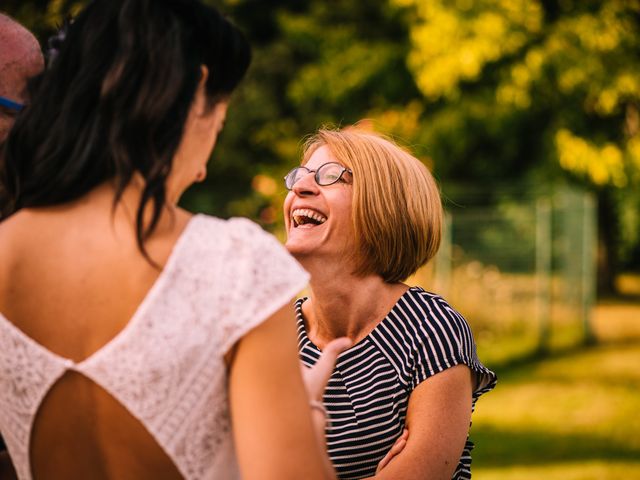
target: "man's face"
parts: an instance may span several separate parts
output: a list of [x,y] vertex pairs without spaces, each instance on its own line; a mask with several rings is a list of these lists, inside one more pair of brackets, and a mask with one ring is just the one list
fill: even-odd
[[17,109],[11,108],[0,104],[0,143],[4,142],[19,112]]
[[[2,24],[0,30],[0,96],[12,102],[19,104],[24,104],[28,102],[28,96],[27,83],[30,78],[39,74],[44,69],[44,61],[38,42],[32,34],[22,27],[12,22],[8,23],[5,17],[0,20]],[[0,105],[0,143],[5,140],[18,114],[18,110],[4,105]]]

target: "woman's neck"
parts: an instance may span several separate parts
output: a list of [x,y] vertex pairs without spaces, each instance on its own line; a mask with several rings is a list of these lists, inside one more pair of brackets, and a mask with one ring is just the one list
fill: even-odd
[[[110,212],[113,221],[135,228],[137,213],[140,201],[144,188],[144,181],[140,175],[135,173],[128,184],[123,190],[114,209],[113,203],[116,191],[115,182],[110,179],[99,185],[77,202],[94,211],[101,208]],[[159,233],[167,229],[172,230],[174,216],[179,209],[172,203],[167,201],[162,209],[160,219],[155,231]],[[153,201],[148,201],[145,207],[143,218],[143,225],[147,225],[151,222],[153,211]]]
[[303,314],[306,321],[308,335],[312,342],[320,348],[333,339],[346,336],[356,343],[366,337],[388,313],[408,287],[402,283],[387,284],[379,275],[356,276],[342,266],[325,263],[317,268],[304,267],[311,272],[310,290],[312,298],[303,304]]

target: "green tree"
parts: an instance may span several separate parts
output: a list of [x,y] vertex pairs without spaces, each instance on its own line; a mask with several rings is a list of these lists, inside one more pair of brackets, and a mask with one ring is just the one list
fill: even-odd
[[[209,168],[208,179],[188,192],[183,203],[190,208],[224,216],[243,215],[258,219],[268,228],[278,227],[284,190],[280,178],[297,162],[302,138],[323,124],[346,125],[366,119],[372,126],[408,144],[433,169],[440,180],[488,185],[525,178],[533,185],[561,180],[579,183],[597,193],[600,205],[600,276],[602,289],[611,288],[618,255],[629,266],[640,266],[640,172],[639,107],[640,91],[638,71],[640,0],[352,0],[271,0],[211,0],[244,29],[254,47],[254,60],[246,80],[234,96],[226,126]],[[68,12],[76,10],[85,0],[8,0],[3,7],[44,39]]]
[[[408,138],[417,132],[422,111],[420,93],[405,63],[409,45],[406,28],[399,9],[381,0],[338,0],[328,3],[321,0],[306,1],[282,0],[265,3],[254,0],[210,0],[233,19],[247,34],[254,48],[254,58],[246,80],[234,95],[225,128],[210,163],[208,179],[188,191],[182,202],[189,208],[223,216],[244,215],[261,221],[267,228],[275,228],[281,221],[280,209],[285,191],[281,181],[282,176],[299,161],[301,139],[324,124],[345,125],[367,118],[382,125],[383,130]],[[10,0],[9,12],[36,32],[45,46],[47,37],[65,16],[78,10],[87,0]]]
[[[254,60],[247,79],[234,99],[220,148],[216,150],[211,170],[211,181],[196,188],[187,200],[194,199],[200,204],[215,198],[212,193],[226,188],[227,195],[216,204],[225,205],[224,214],[245,215],[259,219],[268,228],[277,227],[281,221],[280,211],[285,191],[281,180],[283,175],[299,161],[301,140],[324,124],[347,125],[365,118],[384,124],[384,130],[408,137],[419,127],[421,95],[405,62],[409,46],[406,27],[399,9],[379,0],[364,0],[356,3],[349,0],[296,2],[292,1],[270,2],[268,6],[249,0],[227,3],[226,9],[248,34],[254,47]],[[230,182],[228,173],[233,173],[239,182]],[[214,185],[215,178],[221,178],[224,185]],[[221,164],[229,164],[227,171],[219,170]]]
[[561,176],[597,192],[600,210],[599,285],[602,291],[613,291],[621,237],[627,236],[627,245],[637,245],[638,218],[622,214],[638,203],[637,188],[640,183],[640,144],[639,121],[640,89],[640,2],[636,0],[575,1],[571,0],[429,0],[390,0],[406,10],[410,22],[411,48],[407,61],[420,90],[428,102],[429,118],[425,141],[434,147],[434,157],[448,160],[446,176],[469,179],[512,177],[535,171],[536,179],[552,181]]

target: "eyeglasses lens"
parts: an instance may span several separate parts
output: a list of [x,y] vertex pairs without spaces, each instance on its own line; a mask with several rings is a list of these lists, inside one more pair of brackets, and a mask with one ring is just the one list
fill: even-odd
[[346,171],[350,171],[338,163],[328,163],[323,165],[316,171],[310,170],[303,166],[297,167],[291,170],[285,177],[285,185],[288,190],[291,190],[296,183],[303,177],[310,173],[316,172],[315,173],[314,177],[317,184],[321,186],[327,186],[336,183]]
[[317,175],[316,179],[318,184],[322,186],[327,186],[337,182],[340,178],[345,169],[341,165],[334,163],[329,163],[319,167],[321,168],[317,171]]
[[288,190],[291,190],[297,181],[305,175],[309,173],[309,170],[304,167],[296,167],[289,172],[285,177],[285,185]]

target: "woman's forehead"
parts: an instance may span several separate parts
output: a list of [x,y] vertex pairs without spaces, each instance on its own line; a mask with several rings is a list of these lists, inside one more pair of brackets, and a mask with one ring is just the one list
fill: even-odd
[[303,163],[303,165],[310,169],[314,169],[326,163],[333,162],[339,163],[332,154],[328,147],[326,145],[322,145],[316,149],[308,159],[306,163]]

